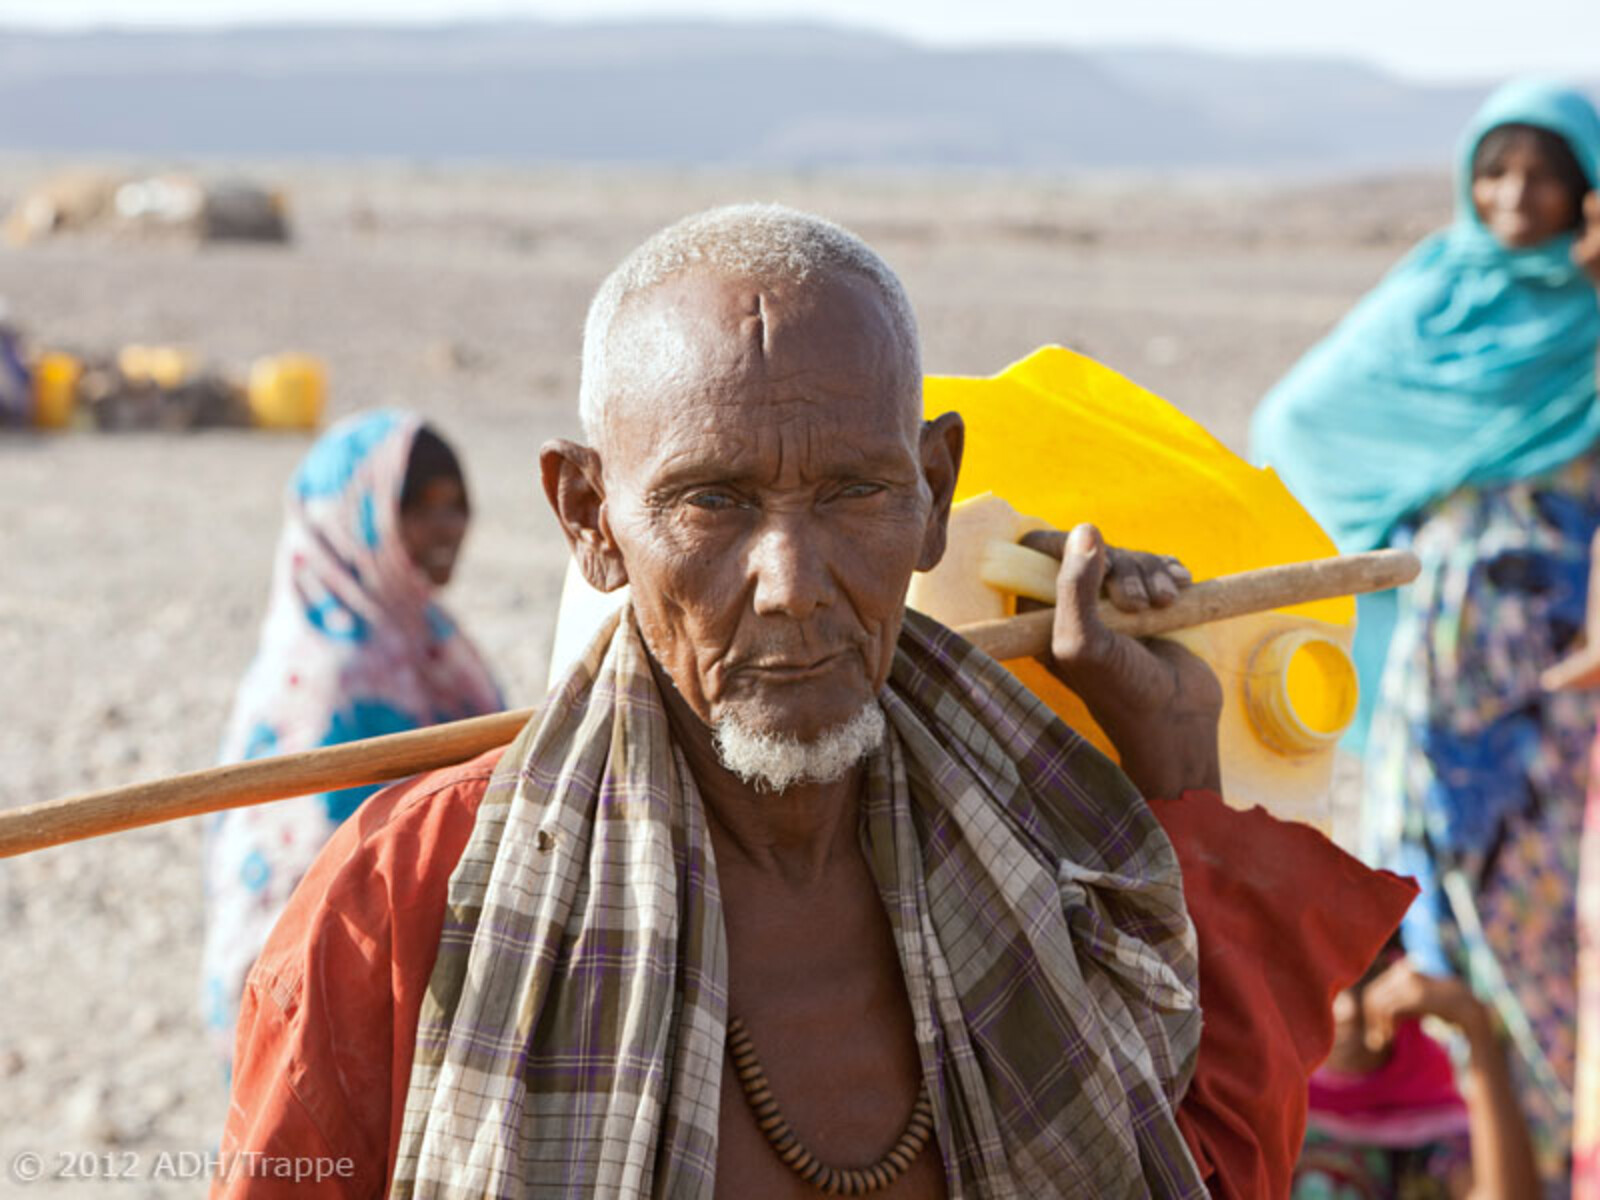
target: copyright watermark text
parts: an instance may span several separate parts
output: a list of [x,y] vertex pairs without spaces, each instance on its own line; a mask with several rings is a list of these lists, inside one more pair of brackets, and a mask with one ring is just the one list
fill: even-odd
[[244,1178],[270,1179],[300,1183],[353,1178],[354,1159],[346,1157],[272,1155],[251,1151],[218,1152],[178,1151],[27,1151],[14,1153],[6,1165],[6,1177],[18,1184],[52,1181],[234,1180]]

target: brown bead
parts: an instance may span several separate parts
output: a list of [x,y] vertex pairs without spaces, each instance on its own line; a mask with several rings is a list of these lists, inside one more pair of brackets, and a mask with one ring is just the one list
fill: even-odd
[[780,1157],[784,1163],[799,1172],[803,1172],[816,1161],[804,1145],[796,1139],[787,1148],[780,1153]]

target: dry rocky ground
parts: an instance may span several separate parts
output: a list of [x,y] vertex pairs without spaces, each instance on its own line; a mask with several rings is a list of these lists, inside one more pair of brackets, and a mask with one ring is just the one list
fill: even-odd
[[[465,452],[478,514],[450,603],[492,658],[514,702],[540,696],[563,555],[536,488],[533,456],[542,437],[573,433],[579,335],[586,298],[611,263],[654,226],[711,202],[779,198],[830,215],[862,232],[903,274],[921,318],[930,372],[987,373],[1049,341],[1081,348],[1171,398],[1239,449],[1253,401],[1415,237],[1447,216],[1447,185],[1435,177],[1272,185],[1244,180],[1051,180],[959,175],[761,176],[334,165],[253,167],[290,194],[297,237],[289,247],[206,247],[82,238],[0,253],[0,289],[14,318],[44,344],[101,352],[127,342],[180,343],[237,370],[256,355],[294,348],[324,356],[331,369],[333,415],[385,401],[413,406],[434,419]],[[86,434],[0,437],[0,808],[209,765],[234,685],[250,656],[267,584],[281,486],[308,439],[259,433]],[[176,1155],[213,1149],[226,1097],[198,1030],[195,999],[200,927],[197,823],[189,820],[0,862],[0,1194],[25,1194],[6,1172],[21,1151],[39,1152],[46,1177],[27,1196],[196,1195]],[[0,162],[0,202],[13,198],[51,164]],[[54,1179],[65,1166],[137,1176],[117,1183]]]

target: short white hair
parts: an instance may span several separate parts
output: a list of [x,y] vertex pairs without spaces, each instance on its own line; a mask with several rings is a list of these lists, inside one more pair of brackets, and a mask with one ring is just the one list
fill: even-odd
[[863,240],[838,225],[817,216],[776,204],[742,204],[716,208],[689,216],[659,231],[626,257],[601,284],[590,305],[584,329],[579,404],[583,435],[597,445],[603,427],[602,415],[611,392],[612,332],[617,316],[630,297],[647,290],[692,267],[705,266],[734,277],[763,281],[778,279],[798,282],[830,271],[845,270],[864,276],[876,286],[887,304],[895,336],[904,344],[914,376],[920,380],[920,344],[914,315],[903,285],[890,267]]

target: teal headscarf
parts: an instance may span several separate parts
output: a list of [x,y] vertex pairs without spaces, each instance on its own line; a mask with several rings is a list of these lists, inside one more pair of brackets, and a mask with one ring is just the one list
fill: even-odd
[[[1521,250],[1506,249],[1477,218],[1471,195],[1473,155],[1486,132],[1512,122],[1546,129],[1565,139],[1592,186],[1600,186],[1600,116],[1581,92],[1540,81],[1523,80],[1492,93],[1464,132],[1459,149],[1454,222],[1418,245],[1266,397],[1251,422],[1251,457],[1276,469],[1291,490],[1347,553],[1383,546],[1403,520],[1463,485],[1501,483],[1536,476],[1575,458],[1600,438],[1600,408],[1596,394],[1596,353],[1600,340],[1600,309],[1594,285],[1572,260],[1573,233]],[[1360,748],[1397,610],[1394,592],[1361,600],[1356,651],[1364,701],[1349,742]]]

